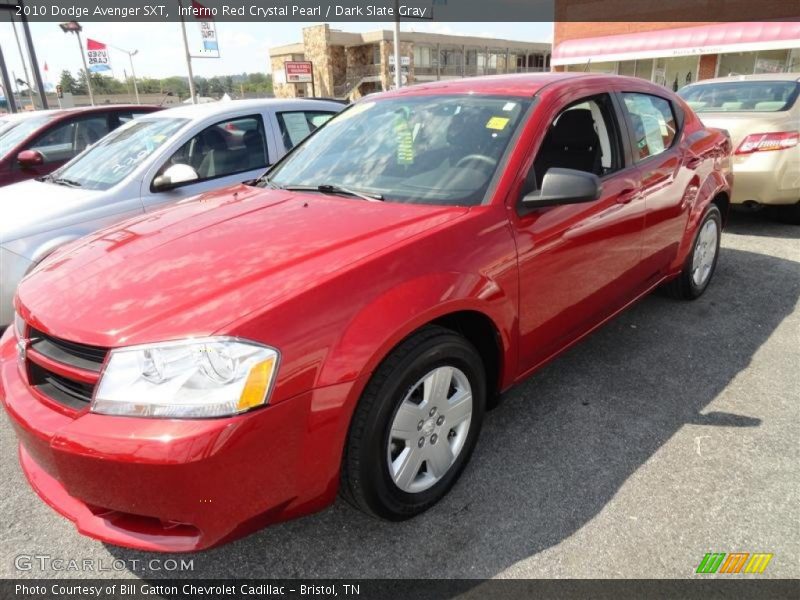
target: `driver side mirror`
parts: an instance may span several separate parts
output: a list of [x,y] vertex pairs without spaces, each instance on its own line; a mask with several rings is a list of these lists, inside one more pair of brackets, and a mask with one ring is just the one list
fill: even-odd
[[188,165],[182,164],[174,164],[167,168],[162,174],[155,177],[151,186],[153,191],[165,191],[173,189],[179,186],[199,179],[199,175],[195,169]]
[[547,171],[542,182],[541,189],[528,193],[521,199],[520,206],[523,210],[523,214],[540,207],[554,206],[590,202],[597,200],[600,196],[602,189],[601,181],[595,174],[577,170],[553,167]]
[[44,163],[44,157],[38,150],[22,150],[17,156],[17,161],[20,166],[24,168],[28,168],[41,165]]

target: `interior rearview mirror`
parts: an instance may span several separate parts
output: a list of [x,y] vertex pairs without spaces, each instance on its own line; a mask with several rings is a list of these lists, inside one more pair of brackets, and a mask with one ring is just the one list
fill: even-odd
[[38,150],[22,150],[17,156],[17,163],[24,168],[42,165],[44,161],[43,155]]
[[167,168],[162,174],[155,177],[152,184],[153,191],[164,191],[175,188],[183,184],[194,181],[199,180],[199,175],[195,169],[188,165],[182,164],[174,164]]
[[544,176],[540,189],[525,195],[521,200],[520,206],[525,212],[542,207],[590,202],[599,199],[603,185],[595,174],[577,170],[560,168],[550,168]]

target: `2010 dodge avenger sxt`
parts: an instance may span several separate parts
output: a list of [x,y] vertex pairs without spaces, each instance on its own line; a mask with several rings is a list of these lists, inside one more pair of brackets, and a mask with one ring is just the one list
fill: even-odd
[[19,437],[21,466],[39,495],[86,534],[116,544],[151,550],[190,551],[222,543],[271,522],[309,513],[330,504],[338,492],[363,511],[395,521],[431,508],[454,485],[476,444],[486,406],[501,393],[660,284],[684,300],[701,296],[713,275],[730,194],[730,139],[723,131],[705,129],[684,102],[671,92],[642,80],[589,74],[543,74],[469,79],[413,87],[363,99],[326,124],[257,181],[217,191],[94,234],[52,255],[20,283],[15,301],[17,320],[0,342],[0,396]]

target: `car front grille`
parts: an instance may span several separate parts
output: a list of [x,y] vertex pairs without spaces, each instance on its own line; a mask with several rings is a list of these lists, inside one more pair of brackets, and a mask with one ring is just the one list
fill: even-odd
[[29,383],[40,393],[58,403],[76,410],[84,409],[91,400],[104,362],[108,353],[108,349],[73,342],[54,337],[29,327],[26,335],[30,341],[26,359]]

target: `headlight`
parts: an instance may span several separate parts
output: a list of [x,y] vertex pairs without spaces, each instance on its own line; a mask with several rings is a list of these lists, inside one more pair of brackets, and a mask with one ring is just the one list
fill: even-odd
[[15,312],[14,315],[14,331],[18,340],[24,339],[25,326],[25,322],[19,314]]
[[91,409],[94,413],[148,417],[189,418],[217,417],[232,415],[266,404],[277,369],[279,357],[277,350],[265,346],[232,338],[217,337],[138,346],[112,350],[93,399]]

